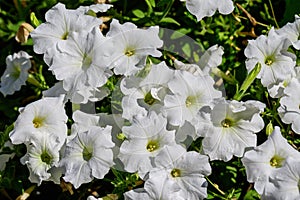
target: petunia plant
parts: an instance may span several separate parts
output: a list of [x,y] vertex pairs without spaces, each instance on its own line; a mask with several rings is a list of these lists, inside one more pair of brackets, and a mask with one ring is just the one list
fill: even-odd
[[300,152],[300,123],[299,71],[300,9],[290,14],[297,5],[289,1],[235,0],[131,0],[111,0],[49,1],[36,2],[18,1],[0,3],[0,26],[1,48],[0,119],[0,199],[126,199],[130,200],[147,199],[151,200],[162,199],[194,200],[203,199],[298,199],[300,195]]

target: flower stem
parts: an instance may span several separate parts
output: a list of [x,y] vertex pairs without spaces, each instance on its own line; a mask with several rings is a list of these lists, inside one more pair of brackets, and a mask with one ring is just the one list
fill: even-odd
[[225,192],[222,191],[217,184],[213,183],[207,176],[206,178],[211,185],[219,192],[223,195],[225,195]]
[[233,99],[239,101],[240,101],[245,94],[245,93],[250,86],[256,78],[256,77],[260,71],[261,69],[261,64],[259,63],[257,63],[255,67],[253,69],[247,76],[242,85],[235,95],[234,95]]

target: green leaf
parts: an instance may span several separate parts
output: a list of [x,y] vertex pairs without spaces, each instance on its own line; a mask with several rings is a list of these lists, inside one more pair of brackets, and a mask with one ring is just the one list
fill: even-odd
[[300,1],[298,0],[286,0],[286,8],[284,14],[283,20],[279,23],[283,25],[286,24],[289,20],[290,22],[294,21],[295,17],[294,19],[295,14],[300,14]]
[[137,17],[140,18],[144,18],[145,16],[144,12],[139,9],[136,9],[131,12]]
[[187,42],[182,48],[183,51],[190,59],[191,55],[191,48],[189,44]]
[[161,18],[160,22],[167,23],[172,23],[177,25],[180,26],[180,23],[178,22],[174,19],[170,17],[166,17],[162,19]]
[[153,8],[154,7],[156,6],[155,1],[156,0],[149,0],[149,2]]
[[36,27],[40,25],[40,23],[36,16],[34,12],[31,12],[30,16],[31,24],[32,24]]
[[256,200],[260,199],[260,197],[258,193],[254,190],[249,190],[246,195],[245,195],[243,199],[246,200],[253,200],[258,199]]
[[182,37],[191,32],[191,29],[188,29],[182,28],[176,31],[174,31],[174,32],[171,36],[170,38],[173,39],[177,39]]

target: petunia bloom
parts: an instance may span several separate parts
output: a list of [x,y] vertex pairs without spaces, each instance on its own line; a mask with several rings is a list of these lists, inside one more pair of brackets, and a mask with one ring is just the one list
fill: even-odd
[[210,110],[200,110],[197,117],[197,124],[195,121],[195,124],[198,134],[203,137],[202,144],[203,153],[208,155],[211,160],[220,160],[227,161],[231,159],[233,155],[238,157],[242,157],[246,147],[256,147],[257,136],[253,133],[256,133],[263,129],[264,125],[264,121],[259,115],[263,110],[265,106],[264,104],[257,101],[247,101],[245,102],[229,101],[222,99],[215,102],[215,106]]
[[77,32],[84,30],[90,32],[94,27],[98,27],[103,22],[99,19],[88,15],[84,15],[81,11],[66,9],[64,4],[58,3],[48,11],[47,11],[45,16],[46,22],[40,25],[30,34],[32,38],[34,43],[33,48],[36,54],[44,54],[44,60],[49,66],[52,62],[53,57],[58,51],[55,45],[59,44],[64,43],[68,40],[70,33]]
[[287,51],[289,41],[285,38],[278,36],[275,32],[274,28],[272,28],[267,36],[263,35],[260,36],[254,40],[250,40],[244,52],[244,53],[247,58],[246,63],[246,67],[249,73],[259,62],[261,65],[261,70],[257,76],[260,79],[263,86],[267,87],[280,81],[284,81],[290,76],[294,74],[294,68],[296,63],[295,59],[295,55]]
[[285,25],[281,28],[277,30],[276,31],[277,34],[281,36],[286,37],[292,44],[295,49],[300,50],[300,39],[299,41],[300,33],[300,16],[296,15],[295,16],[295,21],[291,23],[290,22]]
[[203,18],[212,16],[216,11],[217,10],[222,14],[229,14],[234,11],[234,6],[232,0],[186,0],[186,6],[189,12],[191,13],[197,17],[197,21],[199,21]]
[[30,173],[29,180],[34,183],[40,185],[42,181],[48,181],[52,179],[55,183],[59,183],[60,177],[59,175],[57,178],[54,172],[53,175],[51,170],[55,171],[58,166],[59,160],[59,153],[61,146],[59,142],[55,138],[53,135],[42,134],[36,135],[32,138],[31,143],[27,145],[27,154],[21,158],[21,163],[26,164],[28,168]]
[[156,157],[155,160],[156,168],[152,169],[149,174],[149,178],[146,182],[154,178],[154,179],[159,178],[155,175],[162,173],[167,173],[166,182],[170,182],[180,187],[184,195],[185,199],[194,200],[203,199],[207,197],[207,183],[204,177],[209,175],[211,172],[211,168],[209,164],[208,158],[206,155],[202,155],[194,151],[187,152],[186,149],[178,145],[179,146],[168,146],[161,151]]
[[246,169],[247,178],[248,182],[254,183],[254,187],[256,191],[260,194],[262,194],[264,190],[266,185],[269,183],[269,179],[272,174],[278,174],[280,169],[286,165],[286,160],[288,157],[292,157],[296,159],[300,157],[300,153],[292,147],[282,135],[279,127],[275,127],[274,131],[272,133],[269,137],[267,141],[251,150],[246,152],[244,156],[241,160]]
[[196,116],[198,112],[203,106],[207,106],[212,104],[213,100],[221,97],[222,93],[218,91],[213,87],[214,81],[210,76],[206,75],[200,75],[196,76],[186,71],[176,70],[175,73],[174,78],[168,82],[168,87],[172,93],[166,95],[164,99],[164,105],[162,111],[168,119],[170,124],[176,126],[181,126],[187,121],[191,121]]
[[298,134],[300,134],[300,124],[299,126],[300,120],[300,107],[299,109],[300,101],[300,96],[298,91],[300,88],[300,82],[299,78],[295,77],[289,82],[289,83],[283,91],[284,95],[280,100],[280,107],[278,108],[278,112],[281,119],[284,123],[288,124],[292,124],[292,130],[296,132]]
[[91,126],[88,131],[81,132],[75,133],[77,135],[69,141],[66,145],[64,155],[61,161],[61,166],[65,168],[65,174],[63,178],[64,180],[73,184],[75,188],[78,188],[81,184],[91,182],[95,176],[95,178],[102,179],[108,172],[113,165],[113,153],[112,148],[114,147],[114,143],[111,140],[111,125],[104,128],[96,126]]
[[113,19],[110,25],[110,29],[106,36],[109,37],[114,45],[114,51],[111,57],[111,65],[114,69],[114,73],[118,75],[123,74],[127,76],[134,74],[138,71],[144,66],[146,57],[149,55],[156,57],[161,56],[161,52],[156,49],[161,48],[163,44],[162,40],[158,37],[159,28],[157,26],[146,29],[141,29],[137,28],[135,24],[128,22],[121,25],[117,19]]
[[0,91],[4,96],[12,94],[16,91],[20,90],[22,85],[25,85],[25,83],[28,77],[29,76],[28,71],[31,67],[31,62],[30,60],[31,56],[26,53],[27,52],[21,51],[17,53],[15,53],[6,57],[6,69],[3,74],[1,78],[1,84]]
[[66,123],[68,118],[65,112],[63,100],[64,96],[58,97],[49,97],[43,98],[30,104],[23,108],[20,108],[20,113],[15,123],[14,129],[9,133],[10,138],[13,144],[30,143],[32,138],[33,138],[37,135],[45,134],[55,136],[55,139],[58,140],[61,145],[62,146],[67,136],[67,127]]
[[124,135],[126,136],[126,140],[122,144],[120,148],[120,152],[119,157],[124,165],[124,169],[129,172],[138,172],[141,177],[142,177],[154,167],[152,161],[155,156],[167,145],[171,146],[176,145],[174,131],[168,131],[166,128],[167,123],[167,119],[160,114],[157,115],[156,113],[152,111],[147,116],[137,115],[133,120],[131,126],[123,126],[122,130]]

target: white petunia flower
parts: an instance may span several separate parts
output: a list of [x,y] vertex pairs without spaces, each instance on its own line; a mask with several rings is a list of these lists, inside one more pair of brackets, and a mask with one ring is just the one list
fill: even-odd
[[246,67],[249,73],[254,68],[257,63],[261,63],[261,70],[257,76],[257,78],[261,79],[261,82],[263,86],[267,87],[272,84],[276,84],[277,82],[286,80],[292,75],[293,77],[295,72],[294,69],[296,63],[295,59],[295,55],[287,52],[288,44],[288,40],[278,36],[275,32],[273,27],[267,36],[262,35],[254,40],[250,40],[246,48],[244,53],[247,58],[246,63]]
[[149,179],[145,182],[144,188],[138,188],[124,193],[124,196],[125,200],[135,200],[139,199],[148,200],[155,200],[159,199],[168,200],[184,200],[187,198],[184,198],[183,194],[181,189],[174,183],[166,181],[167,174],[165,173],[157,173],[156,176]]
[[156,57],[161,56],[161,52],[156,49],[163,46],[163,42],[158,36],[159,29],[157,26],[146,29],[140,29],[136,27],[133,23],[128,22],[121,25],[117,19],[113,19],[110,25],[110,29],[106,36],[109,37],[114,45],[114,51],[111,57],[111,65],[114,69],[116,75],[123,74],[126,76],[133,75],[143,67],[144,67],[146,57],[149,55]]
[[90,86],[83,86],[81,90],[76,90],[76,89],[68,91],[64,90],[62,81],[59,81],[53,86],[47,90],[43,91],[43,96],[46,97],[57,97],[61,95],[65,95],[65,99],[64,102],[67,102],[69,99],[72,103],[79,104],[85,104],[89,102],[87,101],[94,102],[99,101],[106,97],[110,94],[110,90],[107,87],[103,86],[99,88],[95,88]]
[[[95,88],[103,86],[112,73],[108,68],[105,59],[108,58],[108,53],[105,49],[103,44],[106,40],[98,28],[94,28],[91,32],[73,32],[69,34],[69,38],[67,42],[63,43],[62,45],[58,44],[58,48],[62,53],[56,53],[54,57],[53,62],[49,70],[53,71],[56,78],[63,81],[63,87],[66,91],[74,93],[78,91],[82,91],[90,87]],[[104,45],[107,47],[108,44]]]
[[106,11],[113,7],[113,5],[109,4],[104,4],[100,3],[102,4],[97,3],[99,4],[95,4],[88,6],[81,6],[75,10],[78,11],[79,11],[83,13],[84,14],[88,13],[89,9],[90,10],[96,13],[101,12],[101,13],[106,12],[108,12]]
[[300,191],[299,187],[300,177],[300,162],[299,158],[295,159],[291,158],[292,157],[287,157],[286,161],[285,166],[284,166],[274,173],[271,174],[269,178],[270,182],[266,186],[264,193],[262,194],[262,198],[265,199],[281,199],[279,200],[289,199],[293,200],[300,199]]
[[196,76],[190,73],[185,71],[177,70],[173,79],[167,83],[172,93],[165,96],[164,101],[164,106],[161,111],[166,115],[168,119],[170,124],[176,126],[182,126],[186,121],[190,121],[194,118],[201,107],[211,105],[212,101],[216,98],[220,98],[222,94],[213,87],[214,81],[211,77],[207,75],[201,76]]
[[292,124],[292,130],[296,132],[298,134],[300,134],[300,107],[299,109],[300,101],[300,96],[298,91],[300,88],[300,84],[299,79],[295,77],[289,83],[283,91],[284,95],[280,100],[280,107],[278,108],[278,112],[281,119],[284,123],[288,124]]
[[195,75],[208,75],[211,73],[212,69],[217,67],[218,66],[222,63],[222,55],[224,54],[223,47],[216,45],[214,45],[208,49],[201,55],[200,60],[196,63],[198,64],[187,64],[177,60],[178,59],[174,60],[174,66],[176,69],[183,70],[187,71]]
[[295,49],[300,50],[300,38],[299,40],[300,34],[300,17],[297,15],[295,15],[295,21],[292,23],[288,23],[281,28],[277,30],[276,31],[277,34],[284,37],[289,39],[289,40],[292,44]]
[[87,31],[87,32],[91,31],[94,27],[98,27],[102,22],[100,19],[87,15],[85,15],[81,12],[74,10],[66,9],[64,4],[58,3],[48,11],[45,16],[46,22],[38,26],[35,30],[30,33],[34,43],[33,47],[36,54],[45,54],[44,57],[45,62],[49,65],[52,63],[52,57],[59,51],[55,48],[57,44],[64,43],[69,39],[69,34],[75,32],[79,32],[83,30]]
[[123,79],[120,85],[121,91],[125,95],[122,99],[122,107],[123,111],[122,116],[132,122],[132,119],[137,113],[140,114],[146,115],[148,111],[155,110],[158,114],[160,111],[160,109],[163,103],[163,100],[166,94],[167,86],[168,81],[173,78],[174,74],[174,70],[170,69],[165,63],[166,62],[162,62],[156,65],[151,65],[151,69],[145,78],[138,77],[134,76],[130,76]]
[[76,136],[70,141],[66,144],[66,148],[64,154],[61,164],[65,169],[65,173],[64,180],[73,184],[75,188],[78,188],[81,184],[91,182],[95,176],[95,178],[102,179],[108,172],[110,168],[114,165],[113,158],[113,153],[112,148],[114,147],[114,143],[111,140],[111,125],[104,128],[95,126],[91,126],[88,131],[82,132],[78,132]]
[[[45,132],[44,134],[36,135],[32,138],[31,143],[27,145],[27,154],[21,158],[21,163],[26,164],[29,170],[30,174],[29,179],[32,183],[36,183],[40,185],[42,181],[50,181],[53,175],[51,170],[58,166],[59,158],[59,152],[62,145],[57,141],[53,135],[47,135]],[[54,182],[59,183],[59,179],[55,181],[56,178],[54,176]]]
[[246,169],[247,177],[248,182],[254,183],[254,187],[256,191],[260,194],[262,194],[267,183],[269,183],[269,178],[271,174],[276,175],[279,171],[280,168],[286,166],[286,160],[289,156],[297,159],[300,155],[298,151],[293,148],[281,134],[279,127],[275,127],[273,133],[269,137],[267,141],[251,150],[246,152],[244,156],[241,160]]
[[176,145],[174,131],[170,131],[166,130],[167,120],[161,114],[157,115],[155,112],[151,112],[146,116],[137,115],[133,120],[131,126],[124,126],[122,129],[123,133],[126,137],[126,140],[122,144],[120,148],[120,152],[119,157],[124,165],[124,169],[129,172],[138,172],[141,177],[142,177],[153,168],[153,164],[151,160],[167,145]]
[[28,71],[31,67],[31,62],[30,60],[31,56],[26,53],[27,52],[21,51],[17,53],[15,53],[6,57],[6,69],[3,74],[1,78],[1,84],[0,91],[4,96],[12,94],[16,91],[20,90],[22,85],[25,85],[28,77]]
[[202,155],[196,152],[192,151],[187,152],[186,149],[180,146],[169,146],[165,148],[156,156],[155,161],[156,167],[150,171],[149,177],[150,177],[147,181],[151,179],[151,177],[156,177],[156,174],[163,172],[167,174],[166,180],[169,182],[176,183],[181,189],[184,195],[185,199],[196,200],[203,199],[207,197],[207,184],[206,180],[203,176],[208,176],[211,172],[211,168],[209,164],[208,158],[206,155]]
[[[124,119],[118,114],[113,114],[109,115],[105,113],[92,114],[88,114],[83,112],[79,110],[78,110],[74,112],[72,117],[74,121],[74,123],[71,128],[72,132],[72,133],[83,132],[88,131],[91,126],[96,126],[105,127],[108,125],[112,127],[111,133],[112,139],[112,140],[115,144],[116,145],[112,148],[114,155],[114,161],[116,165],[113,167],[119,169],[124,169],[119,166],[120,162],[117,157],[119,153],[119,149],[121,145],[122,141],[122,140],[118,139],[118,133],[119,135],[122,131],[121,129],[124,123]],[[76,134],[72,134],[68,139],[72,139],[71,138],[76,136]]]
[[197,21],[199,21],[203,18],[212,16],[216,11],[217,10],[222,14],[229,14],[234,11],[234,6],[232,0],[186,0],[186,6],[189,12],[197,17]]
[[67,136],[67,127],[66,123],[68,118],[65,112],[63,100],[64,96],[58,97],[47,97],[39,100],[27,105],[26,107],[20,109],[20,113],[15,123],[14,129],[9,134],[11,140],[13,144],[30,143],[32,138],[38,135],[44,134],[48,135],[53,135],[59,142],[62,146]]
[[250,147],[255,147],[257,138],[255,134],[264,128],[264,121],[259,115],[264,109],[265,105],[257,101],[251,101],[243,102],[220,100],[216,104],[211,111],[200,111],[198,115],[198,122],[196,122],[196,128],[199,135],[204,138],[202,142],[203,153],[207,154],[210,158],[210,160],[222,160],[227,161],[231,159],[233,155],[239,157],[243,156],[245,148]]

